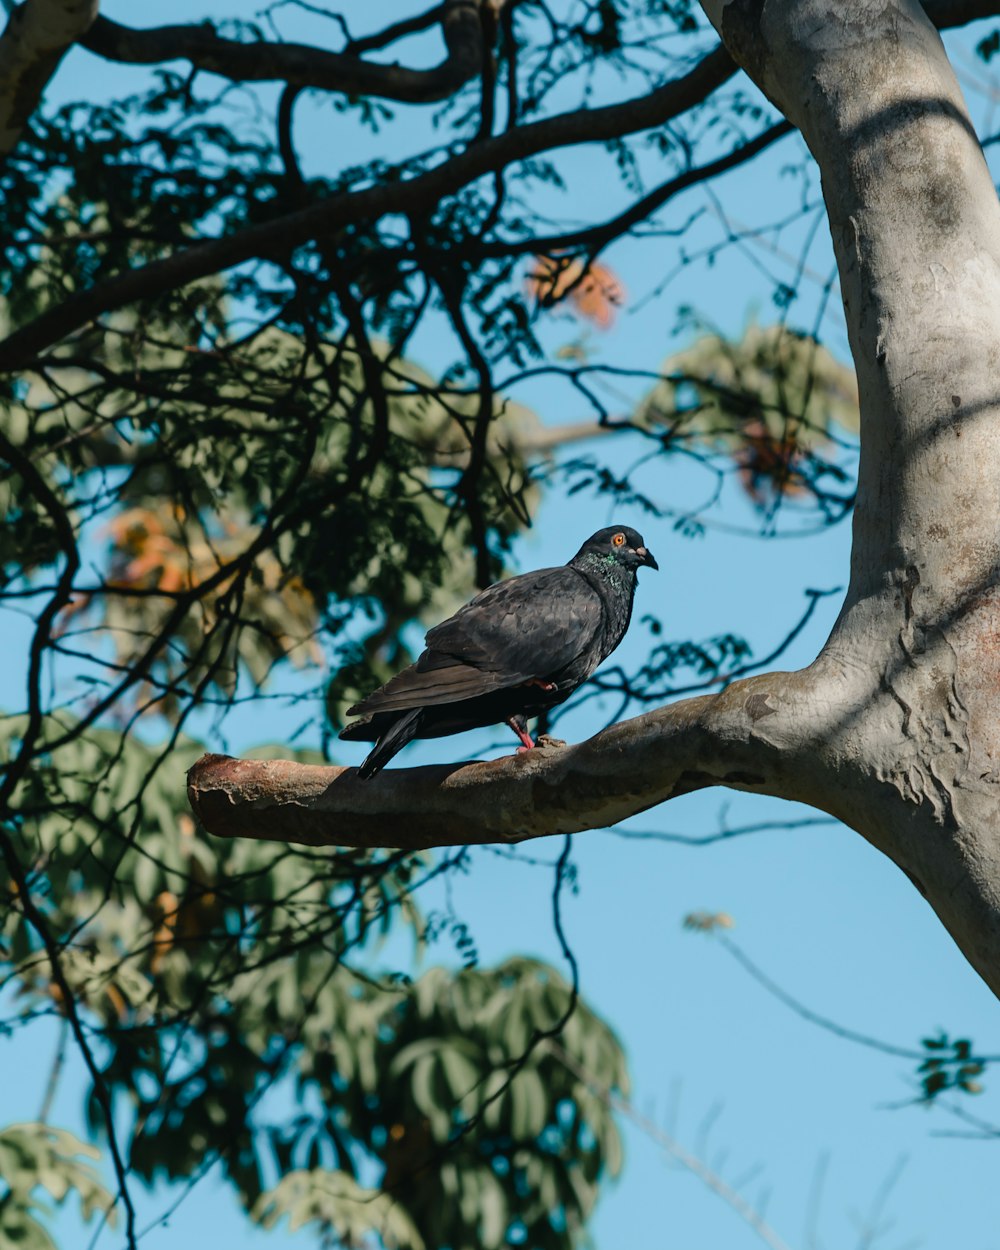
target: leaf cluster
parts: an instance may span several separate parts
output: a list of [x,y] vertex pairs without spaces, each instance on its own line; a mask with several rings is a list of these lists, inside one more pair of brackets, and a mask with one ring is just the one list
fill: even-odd
[[922,1039],[922,1045],[929,1056],[917,1067],[923,1093],[922,1100],[927,1103],[934,1101],[939,1095],[952,1091],[974,1094],[982,1092],[982,1085],[978,1079],[985,1072],[986,1062],[974,1054],[972,1044],[968,1039],[953,1039],[943,1032],[936,1036]]
[[[604,1175],[619,1168],[620,1145],[609,1111],[538,1040],[538,1032],[566,1018],[571,990],[551,968],[532,960],[515,959],[494,969],[431,970],[414,982],[382,977],[376,969],[379,942],[403,925],[421,945],[426,931],[413,892],[440,868],[417,856],[319,853],[277,844],[210,840],[194,826],[173,775],[157,765],[162,752],[105,729],[76,734],[65,716],[45,726],[50,749],[17,794],[20,839],[32,849],[33,890],[45,901],[46,928],[57,943],[60,978],[19,900],[15,884],[0,874],[0,891],[9,901],[0,930],[0,964],[19,1001],[20,1020],[68,1012],[64,984],[100,1039],[100,1081],[127,1130],[129,1169],[137,1178],[190,1181],[215,1159],[254,1219],[315,1223],[348,1241],[367,1218],[400,1245],[500,1246],[512,1226],[523,1227],[539,1247],[575,1245]],[[624,1089],[627,1081],[621,1049],[610,1031],[581,1003],[565,1022],[560,1042],[576,1063]],[[293,1084],[296,1108],[277,1117],[267,1112],[269,1091],[286,1078]],[[105,1128],[96,1085],[87,1099],[91,1131],[99,1137]],[[200,744],[180,739],[169,756],[175,765],[200,753]],[[364,1176],[382,1175],[378,1194],[362,1193]],[[24,723],[8,721],[5,742],[16,742]],[[85,1178],[60,1167],[82,1195]]]
[[729,341],[715,332],[702,332],[690,346],[664,361],[661,378],[639,406],[635,419],[638,424],[669,431],[672,437],[706,445],[733,460],[743,489],[758,508],[765,511],[784,498],[808,499],[832,520],[843,515],[852,503],[852,473],[837,462],[838,447],[850,447],[859,423],[857,387],[853,370],[839,362],[812,336],[796,333],[782,325],[759,326],[751,321],[740,341]]
[[39,1122],[10,1125],[0,1130],[0,1237],[5,1245],[24,1250],[57,1250],[45,1226],[51,1215],[51,1204],[41,1195],[40,1190],[55,1204],[62,1204],[72,1192],[78,1197],[83,1220],[89,1221],[94,1214],[102,1213],[113,1225],[116,1221],[113,1196],[103,1185],[94,1163],[100,1156],[100,1152],[68,1132]]

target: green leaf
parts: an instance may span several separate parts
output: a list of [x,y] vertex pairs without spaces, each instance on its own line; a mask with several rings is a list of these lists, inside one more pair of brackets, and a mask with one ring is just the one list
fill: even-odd
[[102,1184],[97,1170],[88,1160],[99,1160],[100,1152],[68,1132],[42,1123],[28,1122],[9,1126],[0,1132],[0,1244],[42,1250],[56,1250],[44,1224],[51,1216],[51,1210],[38,1191],[43,1191],[59,1206],[74,1192],[79,1199],[82,1217],[87,1223],[98,1212],[115,1225],[114,1198]]
[[371,1232],[376,1232],[388,1250],[424,1250],[424,1241],[404,1209],[391,1195],[362,1187],[348,1173],[315,1169],[289,1171],[276,1186],[259,1197],[251,1210],[251,1217],[265,1228],[271,1228],[287,1217],[291,1231],[315,1224],[318,1231],[347,1245],[363,1245]]

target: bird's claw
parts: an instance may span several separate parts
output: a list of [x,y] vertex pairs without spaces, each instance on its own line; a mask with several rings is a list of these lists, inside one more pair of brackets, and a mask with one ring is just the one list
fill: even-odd
[[530,679],[522,684],[525,686],[535,686],[539,688],[544,692],[549,693],[556,691],[558,687],[557,683],[538,679]]

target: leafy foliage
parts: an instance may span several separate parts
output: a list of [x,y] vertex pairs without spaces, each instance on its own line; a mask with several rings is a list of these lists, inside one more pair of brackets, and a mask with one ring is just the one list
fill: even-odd
[[794,333],[782,325],[761,327],[751,322],[741,340],[732,342],[715,333],[703,333],[691,346],[664,361],[663,377],[641,404],[636,420],[656,426],[677,426],[686,438],[704,440],[734,460],[743,488],[759,508],[770,508],[780,498],[810,496],[832,517],[850,506],[850,495],[843,492],[852,478],[830,458],[829,451],[846,434],[855,434],[858,428],[857,389],[853,370],[838,361],[812,337]]
[[25,1250],[55,1250],[55,1245],[44,1226],[51,1209],[37,1191],[42,1190],[57,1204],[63,1203],[72,1192],[79,1198],[83,1220],[89,1221],[98,1213],[115,1223],[114,1198],[103,1185],[92,1161],[99,1159],[100,1153],[96,1148],[80,1141],[69,1132],[40,1123],[23,1123],[0,1129],[0,1238],[3,1244]]
[[694,932],[710,933],[720,930],[727,930],[732,928],[734,924],[732,917],[727,913],[723,912],[714,913],[699,909],[684,916],[683,927]]
[[[407,925],[421,941],[424,925],[412,897],[422,875],[436,870],[419,857],[332,855],[270,843],[209,840],[196,829],[169,774],[155,768],[158,751],[109,731],[93,729],[53,747],[19,794],[23,835],[47,871],[49,929],[61,941],[60,968],[75,1003],[99,1024],[104,1041],[103,1082],[130,1123],[130,1167],[140,1178],[187,1178],[215,1157],[249,1208],[267,1225],[287,1213],[294,1223],[315,1222],[349,1240],[366,1218],[399,1244],[501,1245],[509,1227],[520,1221],[540,1248],[576,1241],[596,1197],[601,1176],[621,1162],[617,1132],[606,1109],[544,1048],[540,1033],[562,1021],[561,1044],[575,1060],[625,1088],[623,1058],[613,1035],[580,1003],[570,1013],[570,990],[552,969],[522,958],[492,969],[432,970],[411,985],[373,975],[371,951],[392,926]],[[65,997],[25,914],[11,907],[0,937],[4,959],[19,981],[22,1014],[65,1010]],[[254,1110],[274,1081],[293,1077],[301,1110],[282,1126],[258,1124]],[[384,1175],[380,1194],[361,1193],[358,1175],[362,1157]],[[114,859],[117,902],[102,902],[104,875],[92,868]],[[141,796],[133,812],[118,810],[115,797],[124,791]],[[181,739],[172,757],[194,759],[201,745]],[[62,1154],[50,1167],[83,1192]],[[92,1094],[88,1109],[94,1133],[101,1131],[101,1109]],[[69,722],[49,726],[52,741],[66,736]],[[282,1179],[268,1190],[262,1178],[276,1169]]]
[[936,1036],[922,1039],[922,1044],[928,1056],[918,1068],[924,1101],[930,1103],[943,1092],[956,1091],[972,1094],[980,1093],[983,1087],[978,1079],[985,1071],[986,1063],[973,1053],[972,1044],[968,1039],[952,1039],[944,1032]]
[[626,296],[621,282],[608,267],[595,262],[585,266],[579,259],[564,260],[541,256],[526,277],[525,284],[528,292],[536,298],[542,307],[550,307],[567,298],[578,314],[602,329],[608,329],[614,320],[615,310],[625,302]]
[[263,1227],[270,1228],[287,1216],[291,1232],[304,1226],[315,1225],[323,1237],[350,1246],[363,1244],[371,1232],[375,1232],[387,1250],[424,1250],[425,1243],[403,1208],[389,1193],[365,1189],[350,1175],[341,1171],[317,1168],[290,1170],[274,1188],[261,1196],[250,1213]]

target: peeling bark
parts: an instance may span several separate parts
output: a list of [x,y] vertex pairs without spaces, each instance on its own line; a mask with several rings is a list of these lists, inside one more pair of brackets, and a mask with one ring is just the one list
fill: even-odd
[[860,390],[862,446],[850,585],[842,612],[819,658],[803,672],[756,677],[716,695],[677,703],[615,726],[580,746],[455,768],[397,770],[358,785],[349,769],[313,770],[208,757],[191,771],[191,800],[207,828],[217,833],[364,846],[416,846],[519,839],[606,825],[685,792],[716,784],[805,801],[843,820],[896,862],[919,887],[985,982],[1000,996],[1000,487],[1000,213],[996,193],[940,38],[916,0],[732,0],[704,5],[730,52],[802,133],[820,167]]
[[0,38],[0,155],[6,155],[14,148],[28,119],[36,107],[47,84],[65,53],[89,28],[98,15],[98,0],[24,0],[12,13]]

